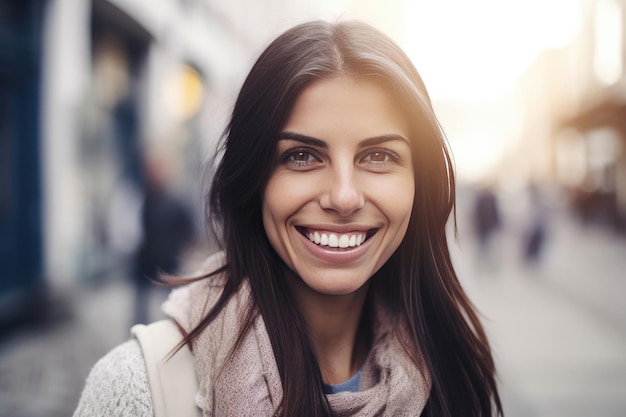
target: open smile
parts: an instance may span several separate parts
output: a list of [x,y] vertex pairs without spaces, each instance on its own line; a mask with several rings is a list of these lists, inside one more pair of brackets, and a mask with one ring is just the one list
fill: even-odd
[[377,232],[377,228],[370,229],[366,231],[359,231],[343,233],[339,233],[327,231],[317,230],[301,227],[297,227],[298,232],[315,244],[319,246],[344,249],[358,247]]

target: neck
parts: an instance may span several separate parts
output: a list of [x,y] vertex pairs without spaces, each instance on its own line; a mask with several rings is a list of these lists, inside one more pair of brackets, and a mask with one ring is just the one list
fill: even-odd
[[368,339],[358,331],[367,294],[368,283],[354,293],[343,295],[326,295],[315,292],[302,283],[299,278],[294,277],[290,286],[299,310],[307,324],[310,339],[316,354],[324,382],[330,384],[334,384],[344,382],[354,375],[362,366],[367,356],[368,350]]

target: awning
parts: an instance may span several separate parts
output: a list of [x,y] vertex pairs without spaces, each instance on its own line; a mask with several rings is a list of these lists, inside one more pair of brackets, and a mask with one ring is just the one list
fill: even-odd
[[603,127],[611,127],[621,133],[622,139],[626,140],[626,102],[612,97],[607,97],[594,104],[588,106],[576,115],[570,118],[563,123],[563,127],[572,127],[581,131],[587,131]]

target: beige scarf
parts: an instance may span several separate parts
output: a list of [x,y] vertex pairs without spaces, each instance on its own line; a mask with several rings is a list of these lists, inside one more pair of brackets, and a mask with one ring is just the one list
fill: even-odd
[[[262,318],[258,316],[235,353],[230,355],[242,323],[243,311],[251,295],[249,285],[245,283],[239,291],[227,304],[221,313],[193,343],[193,347],[200,388],[195,402],[203,411],[203,416],[273,416],[282,398],[282,385],[269,338]],[[331,406],[338,415],[347,416],[419,416],[429,395],[430,387],[430,377],[413,364],[392,331],[383,308],[377,308],[374,346],[365,364],[361,378],[359,392],[344,392],[327,395]],[[214,305],[221,293],[225,279],[222,274],[173,290],[163,307],[163,311],[189,332],[202,319],[210,307]],[[222,263],[224,258],[221,253],[213,256],[207,263],[208,270],[216,270]]]

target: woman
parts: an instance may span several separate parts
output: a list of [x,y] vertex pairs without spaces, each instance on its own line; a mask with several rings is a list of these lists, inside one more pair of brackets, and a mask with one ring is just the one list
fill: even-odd
[[[484,416],[502,413],[490,350],[483,329],[453,270],[444,227],[454,206],[454,174],[445,141],[422,80],[406,55],[387,37],[366,24],[313,22],[300,25],[279,36],[260,56],[243,84],[225,134],[209,200],[210,215],[223,239],[223,251],[208,261],[209,273],[174,291],[163,309],[183,329],[194,353],[200,386],[197,403],[206,415],[354,416]],[[108,355],[124,358],[125,366],[105,357],[92,372],[91,382],[102,367],[114,376],[136,370],[133,381],[145,380],[140,350],[132,340]],[[144,384],[140,394],[127,390],[120,403],[150,405]],[[89,406],[90,380],[76,415]]]

